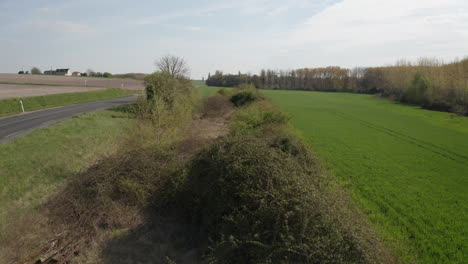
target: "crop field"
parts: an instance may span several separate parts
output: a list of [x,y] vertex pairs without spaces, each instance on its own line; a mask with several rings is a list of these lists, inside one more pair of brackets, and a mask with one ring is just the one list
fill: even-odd
[[133,90],[141,90],[145,88],[142,81],[127,79],[100,78],[92,77],[75,77],[61,76],[39,75],[30,75],[8,74],[0,74],[0,83],[7,84],[25,84],[32,85],[30,84],[48,85],[71,86],[90,87],[113,88],[121,88]]
[[387,243],[392,246],[405,263],[467,263],[468,249],[468,118],[448,113],[425,110],[396,103],[392,101],[368,95],[338,93],[279,91],[265,91],[275,104],[291,114],[291,122],[300,135],[308,142],[330,170],[350,191],[353,197],[368,215],[372,222],[381,233]]
[[58,86],[36,85],[26,85],[4,84],[0,84],[0,99],[12,98],[16,98],[37,96],[41,96],[55,94],[71,93],[93,91],[99,90],[103,90],[106,88],[90,87],[68,86]]

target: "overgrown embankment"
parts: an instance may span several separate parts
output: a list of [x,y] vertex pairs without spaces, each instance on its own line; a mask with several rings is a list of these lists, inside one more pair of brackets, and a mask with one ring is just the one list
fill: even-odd
[[392,263],[393,259],[381,244],[362,216],[353,209],[345,194],[322,168],[306,146],[287,129],[288,117],[251,88],[245,87],[240,91],[225,91],[204,100],[199,113],[191,114],[193,102],[191,86],[184,80],[173,79],[159,73],[147,78],[147,99],[135,105],[134,112],[139,121],[133,135],[128,138],[119,154],[102,160],[90,169],[79,174],[43,208],[46,228],[31,234],[39,234],[41,243],[23,242],[23,252],[15,257],[28,257],[32,262],[42,258],[43,263],[74,261],[81,263],[123,263],[129,259],[135,262],[155,263]]
[[205,148],[192,159],[186,170],[173,180],[174,195],[168,199],[168,206],[180,210],[193,226],[199,237],[208,238],[209,243],[204,250],[203,260],[209,263],[385,263],[393,261],[372,232],[367,226],[363,217],[353,210],[345,194],[325,172],[306,146],[296,137],[289,132],[287,125],[288,117],[254,91],[246,90],[230,95],[231,102],[240,108],[232,116],[229,135],[217,142]]
[[49,108],[67,105],[82,103],[87,102],[121,97],[130,96],[133,92],[120,89],[115,88],[97,91],[73,93],[59,94],[31,97],[6,99],[0,100],[0,116],[17,114],[22,112],[20,101],[22,101],[24,109],[26,112]]

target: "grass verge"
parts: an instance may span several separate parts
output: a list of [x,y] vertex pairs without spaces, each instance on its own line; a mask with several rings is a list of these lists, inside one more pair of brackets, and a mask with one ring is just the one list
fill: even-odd
[[25,136],[17,138],[5,144],[0,144],[0,208],[2,208],[0,215],[0,234],[4,234],[11,223],[15,223],[21,213],[32,210],[46,198],[51,195],[64,180],[93,164],[98,157],[115,152],[118,146],[119,139],[131,125],[132,121],[129,118],[128,114],[111,110],[103,110],[95,112],[83,114],[60,122],[47,128],[36,130]]
[[103,90],[95,91],[74,93],[58,94],[43,96],[20,98],[13,98],[0,100],[0,116],[10,115],[14,114],[21,113],[20,100],[22,100],[26,112],[43,109],[67,105],[75,104],[92,101],[123,97],[133,94],[133,92],[115,88]]

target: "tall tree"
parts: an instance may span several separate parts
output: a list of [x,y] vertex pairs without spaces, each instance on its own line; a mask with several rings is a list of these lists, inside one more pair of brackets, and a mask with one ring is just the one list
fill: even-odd
[[164,73],[168,73],[169,74],[174,78],[188,79],[190,74],[190,70],[184,58],[179,57],[171,55],[166,55],[162,57],[157,61],[156,60],[156,65],[159,71]]

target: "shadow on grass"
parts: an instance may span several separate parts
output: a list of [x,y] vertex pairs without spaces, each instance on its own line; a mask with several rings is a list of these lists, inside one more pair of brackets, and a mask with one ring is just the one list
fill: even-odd
[[144,224],[126,232],[122,235],[117,235],[112,239],[106,242],[100,253],[103,263],[112,264],[137,263],[188,263],[201,263],[199,248],[200,248],[199,238],[195,235],[197,233],[191,227],[187,220],[172,213],[167,212],[163,213],[155,211],[155,209],[149,209],[146,213]]
[[133,103],[129,104],[126,104],[113,107],[108,109],[108,111],[114,112],[120,114],[118,115],[113,115],[110,117],[115,118],[134,119],[136,119],[135,108],[135,104]]
[[126,104],[113,107],[108,110],[110,111],[122,113],[133,114],[135,113],[135,104],[131,103],[132,104]]

